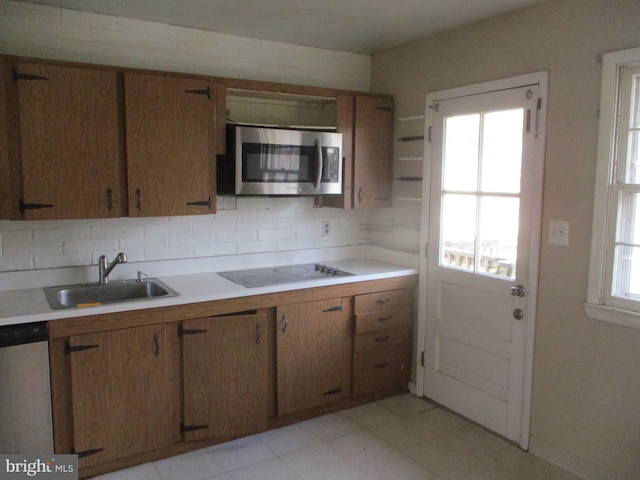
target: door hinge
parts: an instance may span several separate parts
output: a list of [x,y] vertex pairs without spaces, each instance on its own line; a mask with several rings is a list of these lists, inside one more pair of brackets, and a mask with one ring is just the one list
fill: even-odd
[[181,337],[185,335],[191,335],[203,333],[205,333],[209,330],[203,329],[184,329],[182,325],[178,325],[178,336]]
[[94,449],[90,449],[74,453],[80,458],[82,458],[99,453],[105,450],[103,449],[105,448],[98,448]]
[[65,342],[65,353],[68,354],[87,350],[97,348],[99,347],[99,344],[91,344],[83,345],[71,346],[69,342]]
[[186,433],[201,430],[210,428],[209,427],[209,425],[185,425],[184,422],[181,422],[180,427],[181,434],[185,434]]
[[542,106],[542,99],[540,96],[537,101],[536,111],[535,124],[535,138],[538,138],[539,128],[539,120],[541,112]]
[[16,83],[20,80],[48,80],[48,77],[40,76],[31,74],[23,73],[18,72],[16,69],[12,69],[12,72],[13,82]]
[[42,209],[47,208],[52,208],[55,206],[51,204],[31,203],[25,203],[22,198],[19,201],[19,210],[21,214],[24,214],[26,210]]
[[333,389],[326,392],[321,395],[325,396],[328,396],[337,394],[341,393],[341,387],[339,387],[334,389]]
[[206,200],[201,200],[199,201],[187,202],[188,207],[189,206],[207,206],[210,210],[211,208],[211,197],[210,197]]
[[323,310],[323,313],[331,312],[342,311],[343,309],[342,305],[338,305],[338,306],[331,307],[327,309]]
[[185,93],[193,94],[198,95],[205,95],[209,100],[211,97],[211,89],[209,85],[206,89],[199,89],[185,90]]
[[421,358],[420,363],[421,361],[421,366],[424,367],[425,365],[425,351],[422,351],[421,354]]
[[428,129],[428,142],[431,143],[432,141],[432,126],[429,126]]
[[425,259],[428,259],[429,257],[429,243],[425,243],[425,247],[424,254]]

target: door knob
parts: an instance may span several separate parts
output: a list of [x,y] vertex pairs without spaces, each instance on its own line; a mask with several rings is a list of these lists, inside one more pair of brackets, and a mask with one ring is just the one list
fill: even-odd
[[520,284],[521,285],[514,286],[510,288],[510,294],[511,296],[524,297],[526,292],[526,290],[524,286]]
[[513,315],[516,320],[522,320],[524,317],[524,313],[522,309],[518,308],[513,311]]

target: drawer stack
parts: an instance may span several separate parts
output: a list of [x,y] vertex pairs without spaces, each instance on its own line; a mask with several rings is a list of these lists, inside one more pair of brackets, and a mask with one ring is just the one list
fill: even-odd
[[413,289],[401,289],[356,296],[354,308],[355,318],[353,389],[353,395],[364,394],[396,387],[406,387],[409,377],[409,370],[411,363],[411,345],[412,317],[414,297]]

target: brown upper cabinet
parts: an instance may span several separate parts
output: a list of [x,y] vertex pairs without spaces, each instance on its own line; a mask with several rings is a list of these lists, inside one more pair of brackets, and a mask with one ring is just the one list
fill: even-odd
[[353,182],[354,208],[374,208],[391,206],[391,201],[393,150],[393,103],[390,98],[355,95],[354,146],[354,175]]
[[113,71],[21,62],[11,69],[13,82],[17,91],[17,113],[19,125],[19,156],[21,161],[22,197],[13,199],[26,220],[120,217],[126,214],[126,197],[124,193],[124,161],[119,143],[119,113],[117,73]]
[[20,219],[17,200],[21,194],[21,173],[14,170],[20,166],[12,163],[12,158],[16,158],[10,152],[10,141],[15,141],[17,129],[12,124],[10,112],[15,109],[15,94],[12,94],[13,83],[11,79],[11,71],[9,63],[0,58],[0,219]]
[[324,196],[324,206],[352,209],[391,207],[392,189],[393,140],[393,101],[391,97],[362,95],[345,95],[338,95],[337,111],[338,131],[343,133],[344,161],[343,196]]
[[344,166],[342,195],[324,196],[324,206],[348,209],[386,207],[391,205],[393,130],[393,101],[390,96],[341,91],[322,88],[233,79],[43,61],[2,56],[0,62],[0,219],[22,220],[101,218],[132,216],[169,216],[216,213],[216,154],[224,154],[226,121],[335,128],[343,134]]
[[124,80],[125,91],[126,141],[129,199],[129,216],[164,216],[215,213],[215,136],[214,83],[206,79],[174,77],[150,74],[126,73]]

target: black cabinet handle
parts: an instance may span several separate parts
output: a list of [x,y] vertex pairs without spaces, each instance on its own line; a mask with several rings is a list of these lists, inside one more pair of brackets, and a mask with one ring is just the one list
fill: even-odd
[[136,209],[139,211],[137,212],[141,212],[142,208],[142,198],[143,198],[141,190],[138,187],[135,191]]
[[112,211],[115,205],[114,201],[113,200],[113,192],[112,188],[108,188],[107,191],[107,209],[110,211]]

